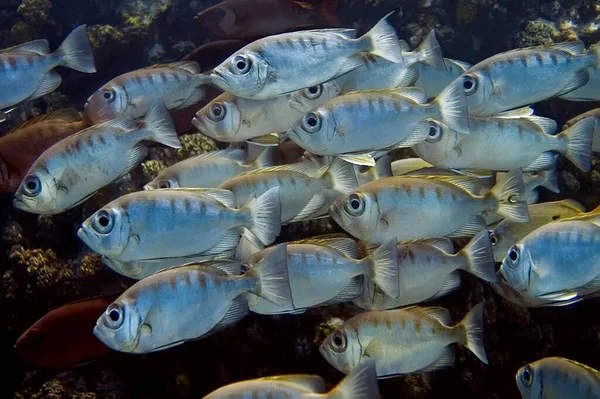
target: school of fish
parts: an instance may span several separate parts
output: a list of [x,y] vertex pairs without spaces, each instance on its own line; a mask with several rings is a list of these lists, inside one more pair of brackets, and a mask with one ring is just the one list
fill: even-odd
[[[149,142],[172,148],[182,147],[170,113],[206,101],[190,121],[199,132],[221,143],[219,150],[176,162],[137,190],[110,201],[82,222],[76,235],[114,271],[137,281],[124,292],[68,304],[44,316],[17,341],[15,350],[31,363],[43,366],[83,363],[111,351],[142,354],[166,349],[222,331],[254,312],[262,315],[300,314],[312,308],[350,302],[362,310],[333,331],[321,344],[320,353],[329,364],[348,376],[327,392],[324,379],[315,375],[282,375],[237,382],[207,394],[206,398],[274,397],[379,399],[378,379],[437,370],[455,365],[454,343],[465,347],[483,363],[488,364],[484,340],[484,304],[456,312],[426,304],[459,289],[463,272],[489,283],[497,293],[521,306],[566,306],[600,294],[600,207],[589,212],[573,199],[537,204],[539,187],[559,193],[555,168],[561,155],[584,173],[590,171],[592,151],[600,151],[600,108],[580,115],[559,129],[553,119],[535,115],[530,105],[556,96],[571,101],[599,101],[600,47],[576,41],[513,50],[493,56],[474,65],[444,57],[433,29],[415,50],[398,38],[387,14],[360,37],[354,29],[336,26],[320,29],[308,20],[339,24],[332,12],[336,2],[324,1],[318,8],[306,2],[278,2],[272,13],[289,15],[288,23],[274,28],[269,24],[242,25],[257,10],[250,1],[227,0],[200,13],[196,19],[226,41],[201,47],[180,62],[146,67],[115,77],[89,96],[82,115],[77,110],[60,110],[27,121],[0,139],[0,191],[14,195],[14,207],[34,214],[51,215],[67,212],[130,173],[147,157]],[[96,71],[85,25],[75,28],[54,53],[43,39],[0,50],[0,119],[12,118],[11,108],[55,90],[62,80],[54,68],[60,65],[90,74]],[[600,372],[569,359],[548,356],[518,369],[515,382],[523,398],[600,398]],[[329,217],[346,232],[287,242],[277,240],[283,225]],[[45,334],[51,337],[67,335],[71,346],[86,346],[82,353],[44,339]],[[419,158],[395,159],[393,149],[410,147]],[[80,314],[86,317],[75,329],[64,326]],[[207,99],[211,85],[223,93]],[[217,63],[206,55],[216,53],[222,58]],[[468,244],[455,249],[457,237]],[[289,162],[279,163],[282,151]]]

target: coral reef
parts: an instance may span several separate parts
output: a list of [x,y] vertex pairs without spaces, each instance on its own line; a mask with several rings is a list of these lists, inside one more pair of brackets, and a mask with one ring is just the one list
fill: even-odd
[[181,161],[182,160],[196,155],[216,150],[217,148],[215,141],[210,138],[199,133],[194,134],[187,134],[180,137],[182,148],[177,150],[177,155]]
[[154,160],[149,160],[142,163],[143,174],[146,181],[150,181],[157,177],[160,172],[166,168],[166,165],[160,161]]
[[517,34],[515,38],[515,47],[527,47],[541,45],[546,45],[554,43],[554,39],[558,36],[558,32],[553,24],[539,20],[537,21],[530,21],[525,25],[524,29]]
[[[14,399],[96,399],[97,397],[96,393],[90,392],[82,391],[75,386],[75,382],[68,381],[64,381],[54,378],[44,383],[38,388],[28,388],[14,394]],[[78,385],[82,385],[80,381]]]

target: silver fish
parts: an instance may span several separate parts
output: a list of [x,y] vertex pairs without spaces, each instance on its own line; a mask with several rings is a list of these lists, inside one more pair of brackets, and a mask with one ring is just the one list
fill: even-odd
[[233,193],[226,190],[214,189],[187,189],[179,188],[144,191],[127,194],[109,203],[84,221],[77,234],[86,245],[96,252],[109,258],[122,261],[145,260],[195,255],[209,250],[213,253],[220,253],[233,249],[238,244],[241,230],[247,229],[265,245],[271,244],[280,231],[279,188],[273,188],[257,198],[252,197],[244,207],[234,208]]
[[594,124],[592,120],[586,119],[557,134],[555,120],[532,115],[522,116],[530,112],[529,107],[489,118],[469,118],[470,135],[465,135],[447,128],[436,122],[430,122],[430,133],[427,139],[415,145],[413,149],[420,158],[439,167],[463,169],[509,170],[520,166],[524,171],[535,171],[549,169],[555,165],[554,152],[558,152],[564,155],[581,170],[589,171],[591,167],[591,149]]
[[542,226],[527,235],[509,249],[502,262],[500,272],[505,281],[518,292],[524,295],[545,300],[566,301],[600,290],[600,228],[597,217],[589,221],[569,220],[552,222]]
[[289,96],[281,96],[266,100],[254,100],[237,97],[229,93],[223,93],[197,112],[192,123],[200,132],[216,140],[227,142],[236,142],[251,141],[258,144],[271,145],[279,144],[279,138],[271,133],[278,133],[285,132],[291,124],[303,115],[289,106]]
[[[96,72],[92,50],[87,36],[86,25],[82,25],[74,29],[55,52],[50,53],[48,40],[36,40],[5,49],[0,50],[0,109],[3,110],[26,100],[32,100],[43,96],[53,91],[61,84],[62,78],[54,69],[58,66],[62,66],[86,73],[92,73]],[[0,111],[0,119],[6,119],[6,114]]]
[[595,66],[587,69],[589,75],[589,79],[586,84],[574,90],[560,96],[561,99],[572,101],[600,101],[600,72],[599,67]]
[[442,92],[444,88],[450,84],[473,65],[464,62],[448,58],[444,58],[445,69],[440,70],[424,63],[419,63],[415,65],[418,73],[418,78],[414,85],[424,90],[428,98],[434,98]]
[[393,177],[380,179],[362,186],[345,198],[337,200],[330,208],[330,215],[342,228],[355,237],[369,243],[383,243],[395,237],[398,242],[420,239],[443,237],[473,236],[486,227],[480,215],[486,210],[496,212],[514,221],[528,221],[526,202],[514,201],[515,196],[523,195],[523,185],[520,169],[511,172],[507,180],[495,186],[490,193],[482,196],[474,193],[478,188],[479,179],[461,176],[433,177]]
[[425,93],[421,89],[411,88],[402,88],[355,92],[337,97],[308,113],[291,126],[287,133],[289,138],[308,151],[318,155],[335,155],[354,163],[374,166],[375,162],[368,153],[378,150],[412,146],[428,138],[432,119],[448,125],[461,132],[468,133],[469,131],[465,98],[460,87],[455,85],[449,87],[430,103],[426,103]]
[[582,86],[588,82],[589,76],[587,68],[598,65],[598,47],[594,45],[588,51],[584,51],[584,44],[580,41],[570,41],[555,44],[517,49],[494,55],[474,65],[455,81],[461,84],[467,97],[470,116],[491,116],[501,112],[542,101],[553,97],[562,95]]
[[[516,199],[518,200],[527,202],[527,204],[535,204],[538,200],[538,193],[537,191],[538,187],[543,187],[550,191],[558,194],[560,191],[558,185],[557,171],[554,167],[553,169],[523,173],[524,189],[524,195]],[[496,181],[501,181],[506,177],[506,172],[496,172]]]
[[321,377],[314,375],[285,375],[261,378],[234,383],[218,389],[203,398],[206,399],[228,399],[251,398],[265,398],[324,399],[379,399],[380,395],[378,386],[374,360],[366,359],[358,365],[336,386],[327,393],[325,389],[325,382]]
[[88,98],[85,107],[85,116],[94,123],[100,122],[125,116],[140,118],[146,115],[154,103],[161,102],[169,109],[183,109],[200,101],[205,95],[205,89],[201,86],[209,83],[209,77],[200,73],[200,66],[195,61],[185,61],[168,64],[158,65],[133,71],[116,77],[104,85]]
[[359,52],[368,52],[394,62],[402,62],[401,48],[394,29],[386,20],[391,13],[379,21],[373,28],[362,37],[355,39],[356,32],[352,29],[338,28],[301,31],[270,36],[254,41],[236,52],[214,69],[210,77],[213,84],[223,90],[240,97],[259,99],[272,98],[324,82],[351,71],[364,64]]
[[[397,256],[395,240],[381,247],[368,256],[361,259],[354,259],[360,256],[356,243],[351,238],[315,238],[301,243],[287,243],[286,262],[293,301],[292,308],[283,308],[253,295],[248,296],[249,307],[252,312],[262,314],[297,313],[308,308],[330,304],[350,301],[360,295],[365,280],[371,280],[383,291],[392,298],[398,296]],[[271,256],[274,248],[268,248],[251,256],[243,263],[251,265]]]
[[240,265],[237,261],[214,261],[196,264],[190,264],[163,270],[136,283],[115,300],[98,319],[93,331],[95,336],[106,345],[115,350],[128,353],[146,353],[162,350],[214,333],[234,324],[246,316],[249,310],[245,296],[246,292],[253,292],[278,304],[284,304],[291,301],[286,271],[283,262],[277,263],[285,257],[285,243],[279,248],[280,257],[275,257],[257,266],[243,275],[239,275]]
[[432,239],[397,245],[398,252],[397,273],[400,295],[396,298],[391,297],[369,283],[365,283],[365,289],[362,296],[353,302],[359,307],[370,310],[383,310],[401,307],[441,297],[460,287],[460,276],[457,270],[464,270],[488,282],[496,282],[496,274],[492,246],[488,240],[488,230],[482,230],[461,250],[454,254],[454,247],[450,239]]
[[592,150],[594,152],[600,152],[600,108],[596,108],[575,117],[568,121],[562,129],[566,129],[572,126],[583,119],[589,119],[593,120],[595,124],[594,129],[593,135]]
[[363,185],[370,182],[377,180],[381,178],[393,176],[391,168],[391,155],[387,154],[382,156],[376,160],[376,165],[372,167],[368,167],[360,165],[354,165],[356,176],[358,180],[359,186]]
[[166,188],[191,187],[194,188],[216,188],[227,180],[247,171],[253,170],[259,168],[268,167],[272,165],[274,155],[271,147],[266,147],[260,155],[250,164],[245,163],[246,155],[243,149],[232,148],[228,149],[215,151],[199,155],[182,161],[175,164],[160,172],[158,176],[144,186],[144,189],[148,190]]
[[546,357],[520,368],[516,374],[516,383],[523,399],[536,399],[540,398],[547,399],[600,399],[600,372],[588,366],[569,359],[558,357]]
[[438,307],[414,307],[406,309],[366,312],[353,317],[327,337],[320,348],[321,354],[331,365],[343,373],[347,373],[363,359],[369,358],[375,360],[378,378],[436,370],[454,365],[454,350],[449,345],[455,342],[465,346],[470,350],[483,362],[488,364],[483,339],[483,305],[478,303],[459,324],[450,327],[451,319],[448,310]]
[[55,214],[63,212],[81,203],[103,187],[134,169],[147,156],[147,147],[140,142],[144,140],[155,141],[173,148],[180,148],[181,145],[167,111],[164,107],[155,106],[140,125],[131,118],[126,117],[93,126],[63,139],[46,150],[30,168],[15,195],[14,206],[28,212],[43,214]]
[[425,161],[420,158],[406,158],[404,159],[396,160],[391,163],[392,173],[393,176],[397,176],[406,175],[414,171],[425,168],[433,167],[433,165]]
[[273,187],[279,187],[279,195],[281,203],[281,222],[285,223],[293,221],[312,219],[326,214],[329,207],[337,198],[354,190],[357,186],[356,176],[352,165],[340,159],[336,159],[328,166],[320,167],[311,161],[254,170],[235,177],[228,180],[218,187],[230,191],[235,195],[235,204],[245,204],[252,195],[260,195]]

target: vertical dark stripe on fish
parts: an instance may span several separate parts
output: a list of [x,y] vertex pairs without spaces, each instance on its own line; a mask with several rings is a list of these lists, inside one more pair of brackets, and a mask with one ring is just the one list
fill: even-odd
[[191,287],[191,278],[189,273],[185,273],[183,276],[184,281],[185,285],[189,288]]
[[553,65],[556,66],[558,65],[558,56],[556,54],[552,53],[551,53],[549,57]]

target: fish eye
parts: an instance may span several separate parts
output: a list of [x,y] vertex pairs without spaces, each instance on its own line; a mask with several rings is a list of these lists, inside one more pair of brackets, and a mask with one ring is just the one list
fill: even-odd
[[429,143],[435,143],[440,141],[442,137],[442,130],[440,126],[436,123],[434,122],[430,122],[430,124],[428,134],[426,141]]
[[111,89],[104,89],[102,95],[105,100],[109,102],[111,102],[115,100],[115,94],[113,90]]
[[508,254],[509,264],[513,269],[518,264],[519,258],[519,251],[518,247],[514,246],[509,250]]
[[252,65],[250,60],[246,56],[238,55],[233,58],[232,63],[233,68],[233,72],[237,74],[244,74],[248,73]]
[[321,96],[322,92],[322,85],[319,84],[319,85],[306,88],[303,91],[303,96],[309,100],[313,100],[317,99]]
[[304,116],[302,120],[302,128],[309,133],[315,133],[319,131],[321,127],[321,118],[314,112],[310,112]]
[[112,303],[107,309],[105,313],[106,317],[106,320],[108,327],[115,329],[119,328],[123,323],[124,319],[123,309],[120,304],[116,303]]
[[346,336],[345,331],[341,330],[337,330],[332,334],[331,341],[331,345],[333,350],[339,353],[341,353],[345,351],[347,346],[347,340]]
[[496,235],[492,232],[489,235],[489,239],[491,244],[494,246],[498,244],[498,239]]
[[521,375],[521,378],[523,382],[527,387],[531,386],[533,379],[533,374],[530,365],[526,365]]
[[25,178],[23,186],[25,195],[30,197],[34,197],[40,194],[41,190],[41,183],[39,179],[36,175],[30,175]]
[[466,95],[471,95],[475,93],[477,91],[478,87],[478,83],[476,78],[472,76],[468,75],[465,75],[463,79],[463,88]]
[[165,179],[160,179],[156,184],[157,188],[162,189],[170,188],[170,183],[169,181]]
[[209,108],[209,114],[208,112],[209,119],[215,122],[219,122],[223,120],[225,116],[226,112],[226,110],[223,104],[221,103],[214,103],[216,104],[212,104]]
[[347,198],[345,208],[348,213],[353,216],[359,216],[363,214],[365,209],[365,203],[363,197],[359,194],[352,194]]
[[112,229],[114,224],[114,219],[112,213],[108,210],[100,210],[94,215],[93,222],[93,227],[97,232],[101,234],[105,234],[109,233]]

